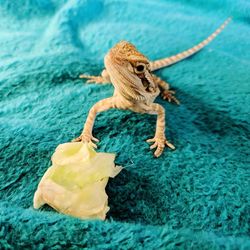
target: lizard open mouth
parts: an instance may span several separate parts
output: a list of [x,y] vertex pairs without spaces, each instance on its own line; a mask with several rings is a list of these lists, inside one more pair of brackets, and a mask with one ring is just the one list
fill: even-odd
[[153,89],[150,82],[149,81],[146,77],[145,74],[138,74],[137,76],[139,77],[142,83],[142,84],[147,92],[152,92],[153,90]]

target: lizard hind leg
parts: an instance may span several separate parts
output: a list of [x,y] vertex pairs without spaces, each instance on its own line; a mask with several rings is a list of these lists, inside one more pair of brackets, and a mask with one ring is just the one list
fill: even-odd
[[159,77],[155,75],[154,76],[154,80],[156,84],[157,84],[159,88],[161,93],[161,97],[165,100],[169,101],[167,102],[172,102],[172,101],[176,103],[178,106],[180,103],[180,101],[174,96],[175,92],[175,91],[169,89],[169,84],[163,80]]
[[94,76],[83,74],[80,75],[79,78],[84,79],[89,79],[85,82],[87,83],[90,83],[105,84],[111,83],[110,78],[106,70],[104,69],[101,74],[100,76]]
[[175,92],[176,91],[168,90],[161,90],[161,96],[164,100],[168,100],[168,102],[172,102],[172,101],[176,103],[178,105],[180,105],[180,101],[174,96]]

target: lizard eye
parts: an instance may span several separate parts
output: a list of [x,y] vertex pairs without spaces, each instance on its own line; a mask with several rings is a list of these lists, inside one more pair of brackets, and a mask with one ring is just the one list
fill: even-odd
[[136,69],[136,73],[143,73],[145,69],[145,66],[140,64],[141,65],[137,65],[135,69]]

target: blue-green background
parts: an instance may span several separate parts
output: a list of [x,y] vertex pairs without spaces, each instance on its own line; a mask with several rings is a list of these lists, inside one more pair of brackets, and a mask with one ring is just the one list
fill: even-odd
[[[102,249],[250,249],[249,232],[249,160],[250,24],[250,2],[246,0],[217,1],[213,0],[131,1],[108,0],[104,1],[70,0],[0,0],[0,243],[1,249],[77,249],[81,248]],[[152,60],[175,54],[196,44],[213,32],[230,14],[234,17],[233,22],[207,47],[200,53],[184,61],[158,72],[159,76],[168,81],[177,92],[177,96],[182,103],[179,107],[157,99],[166,109],[167,137],[176,147],[175,151],[166,150],[159,160],[154,158],[145,140],[154,135],[156,117],[114,110],[100,114],[95,122],[94,135],[101,140],[98,150],[117,153],[116,163],[126,167],[117,177],[111,180],[107,188],[111,210],[106,221],[84,221],[59,214],[48,208],[37,211],[32,208],[33,195],[40,179],[50,164],[50,158],[57,145],[69,141],[80,133],[89,109],[97,100],[113,95],[112,85],[88,85],[78,78],[80,73],[99,74],[103,67],[103,58],[108,49],[121,39],[128,40]]]

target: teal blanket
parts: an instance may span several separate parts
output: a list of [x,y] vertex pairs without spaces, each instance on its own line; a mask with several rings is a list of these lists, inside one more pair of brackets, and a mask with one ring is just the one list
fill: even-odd
[[[249,228],[249,162],[250,50],[250,3],[246,0],[211,1],[199,0],[158,0],[135,1],[107,0],[103,1],[95,0],[0,0],[0,194],[0,249],[203,249],[250,249]],[[168,68],[159,71],[158,75],[170,83],[181,103],[180,107],[157,99],[166,109],[167,137],[176,147],[175,151],[166,150],[159,159],[155,159],[145,140],[154,136],[156,117],[117,110],[111,110],[98,115],[94,129],[94,135],[101,140],[98,150],[117,153],[116,164],[126,167],[115,179],[111,179],[107,188],[110,210],[106,221],[86,221],[59,214],[47,206],[37,212],[32,206],[33,195],[41,178],[50,164],[50,158],[57,145],[69,141],[78,136],[91,106],[100,99],[111,96],[113,92],[112,85],[89,85],[78,78],[80,73],[96,75],[102,71],[104,54],[117,42],[124,39],[133,43],[152,60],[175,54],[195,45],[210,34],[231,14],[234,19],[228,26],[209,46],[194,56]]]

